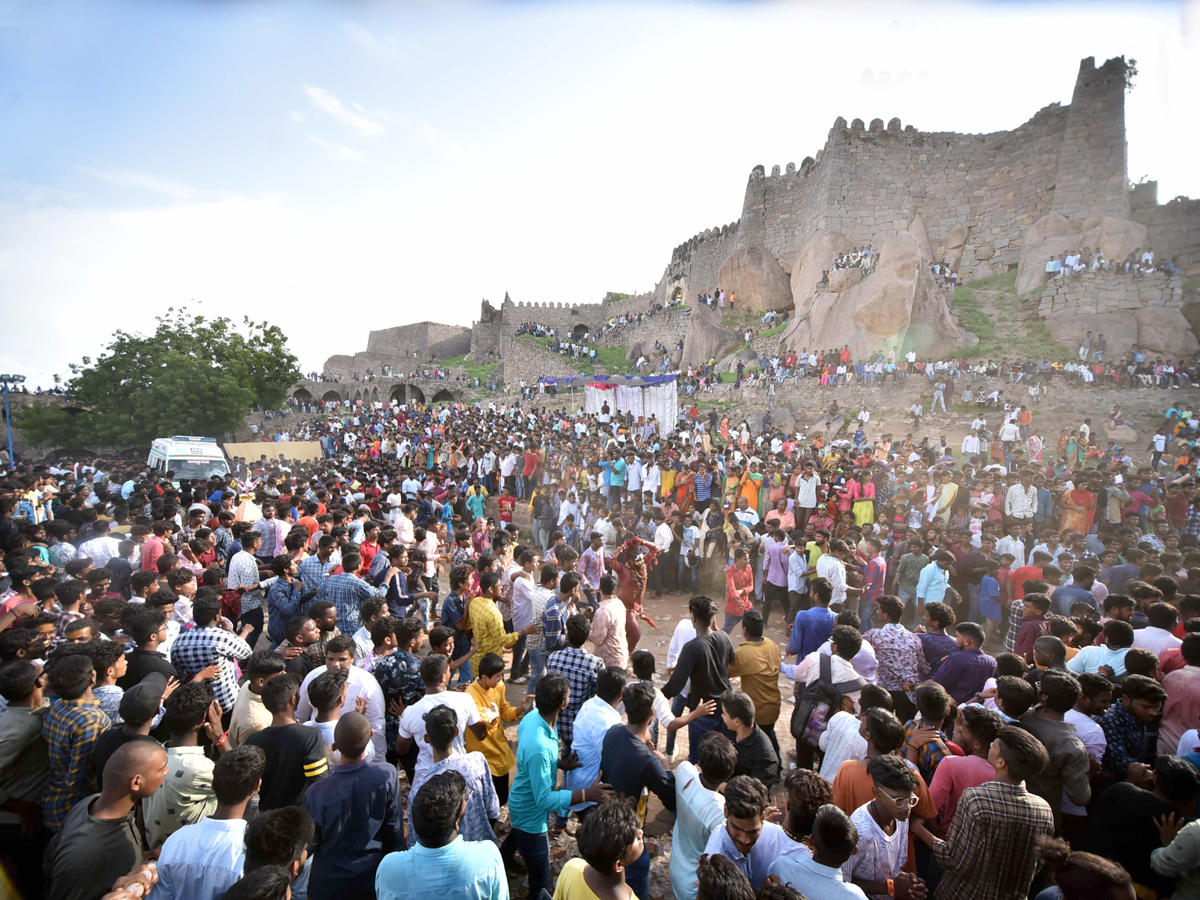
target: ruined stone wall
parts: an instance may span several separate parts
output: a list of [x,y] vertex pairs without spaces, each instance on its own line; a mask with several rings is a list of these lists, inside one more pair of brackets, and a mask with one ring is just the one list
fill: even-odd
[[1171,359],[1192,358],[1197,345],[1187,316],[1193,311],[1183,308],[1187,297],[1183,289],[1183,278],[1161,272],[1143,277],[1112,273],[1089,273],[1080,277],[1055,278],[1038,297],[1038,313],[1046,322],[1056,340],[1070,349],[1077,347],[1079,338],[1086,331],[1105,335],[1109,345],[1107,361],[1119,361],[1134,347]]
[[1058,153],[1067,118],[1065,109],[1053,104],[1013,131],[982,135],[920,132],[894,118],[886,125],[878,118],[867,126],[858,118],[848,125],[839,117],[817,159],[806,159],[798,169],[791,163],[782,174],[777,165],[769,176],[759,167],[752,172],[747,188],[740,234],[746,243],[761,243],[788,266],[802,248],[819,230],[845,233],[856,245],[880,247],[891,233],[904,229],[916,215],[922,218],[935,253],[955,228],[969,229],[967,243],[958,266],[961,281],[970,279],[978,252],[1001,268],[1017,261],[1021,237],[1028,226],[1050,210],[1054,190]]
[[728,225],[711,228],[696,235],[673,250],[671,260],[653,293],[654,301],[665,305],[677,296],[686,304],[693,305],[698,295],[702,293],[710,294],[718,290],[717,275],[723,262],[739,245],[739,222],[734,222]]
[[523,379],[528,383],[536,382],[539,377],[568,377],[580,374],[579,370],[568,357],[548,351],[535,341],[526,338],[506,337],[502,341],[501,351],[504,359],[504,380],[513,385],[517,385]]
[[643,317],[642,321],[619,325],[599,335],[596,342],[600,345],[630,347],[635,341],[652,348],[656,340],[671,349],[686,336],[691,316],[691,307],[681,306],[652,313]]
[[1104,215],[1124,219],[1129,218],[1129,201],[1127,187],[1127,149],[1124,112],[1125,84],[1125,62],[1119,58],[1110,59],[1097,69],[1093,57],[1082,60],[1068,115],[1059,158],[1052,211],[1072,217]]
[[414,351],[421,358],[449,358],[465,354],[470,350],[470,329],[460,326],[446,325],[427,321],[414,324],[372,331],[368,337],[367,351],[379,354],[391,354],[410,357]]
[[1157,201],[1157,182],[1150,181],[1134,186],[1130,198],[1132,219],[1147,227],[1147,243],[1154,250],[1156,262],[1174,257],[1182,270],[1187,271],[1189,267],[1200,264],[1200,200],[1178,197],[1160,206]]

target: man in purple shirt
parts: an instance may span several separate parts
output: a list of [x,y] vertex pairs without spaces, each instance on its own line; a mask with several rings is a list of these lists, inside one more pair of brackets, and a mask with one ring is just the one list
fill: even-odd
[[985,654],[980,649],[985,637],[982,627],[974,622],[964,622],[956,625],[956,639],[959,650],[950,654],[932,678],[945,689],[957,703],[962,704],[983,690],[984,683],[996,673],[996,660]]
[[582,580],[581,586],[593,605],[597,602],[600,578],[604,575],[604,543],[603,536],[599,533],[594,531],[589,534],[589,546],[580,557],[577,570]]
[[764,627],[768,623],[773,604],[778,603],[786,617],[788,606],[788,556],[793,549],[784,532],[777,528],[769,532],[772,542],[767,545],[764,564],[764,598],[763,613]]
[[801,661],[831,637],[837,614],[829,608],[832,597],[832,585],[826,578],[815,578],[809,585],[808,595],[814,605],[809,609],[797,612],[787,648],[787,655],[796,657]]

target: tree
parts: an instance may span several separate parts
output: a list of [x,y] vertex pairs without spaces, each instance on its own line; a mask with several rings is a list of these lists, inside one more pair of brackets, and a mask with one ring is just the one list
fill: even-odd
[[289,387],[299,379],[298,360],[287,349],[285,336],[279,327],[245,318],[240,326],[226,318],[209,319],[172,308],[158,318],[155,332],[148,336],[120,331],[97,359],[83,358],[82,365],[71,364],[72,375],[66,386],[83,411],[73,416],[59,410],[23,411],[16,423],[34,443],[79,446],[132,446],[149,444],[155,437],[177,434],[221,436],[242,426],[246,413],[257,407],[276,408],[284,402]]

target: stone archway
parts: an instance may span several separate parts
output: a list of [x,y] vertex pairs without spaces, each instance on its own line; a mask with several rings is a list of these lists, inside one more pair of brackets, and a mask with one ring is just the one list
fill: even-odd
[[584,336],[590,332],[590,327],[584,323],[580,323],[575,325],[572,331],[572,338],[577,341],[582,340]]
[[671,293],[669,302],[673,304],[683,302],[683,286],[676,286]]
[[408,388],[409,403],[414,404],[423,404],[426,402],[424,393],[420,388],[415,385],[409,385]]
[[330,402],[339,403],[343,400],[341,396],[337,391],[331,391],[325,393],[322,397],[322,402],[326,403]]
[[454,394],[448,389],[440,389],[433,397],[432,401],[434,404],[441,403],[451,403],[456,401]]
[[407,403],[406,394],[406,385],[400,384],[393,387],[389,395],[388,404],[390,406],[394,402],[400,405],[404,405]]
[[311,402],[313,398],[311,392],[304,388],[299,388],[292,394],[293,398],[298,402],[304,403]]

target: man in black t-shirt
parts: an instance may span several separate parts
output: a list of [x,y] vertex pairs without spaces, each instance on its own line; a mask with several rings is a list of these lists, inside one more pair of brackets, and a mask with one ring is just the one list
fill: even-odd
[[122,617],[123,629],[137,645],[135,649],[126,655],[127,665],[126,673],[116,683],[125,690],[140,682],[150,673],[158,673],[169,679],[178,679],[178,672],[163,653],[156,648],[167,639],[167,612],[163,609],[150,606],[131,606]]
[[713,715],[699,717],[688,724],[689,762],[696,762],[699,743],[704,734],[714,730],[725,730],[721,714],[720,698],[732,688],[727,669],[734,660],[734,649],[727,633],[712,629],[717,606],[711,598],[700,596],[692,599],[688,606],[698,636],[684,645],[670,679],[662,689],[663,694],[668,700],[680,693],[690,680],[690,693],[687,699],[687,707],[693,709],[706,700],[717,701],[717,710]]
[[271,726],[248,737],[245,744],[260,747],[266,753],[267,763],[259,795],[259,810],[268,810],[301,804],[308,785],[325,776],[329,772],[324,743],[319,729],[303,726],[296,721],[295,712],[299,699],[300,680],[291,674],[283,674],[266,681],[262,691],[262,703],[273,716]]

